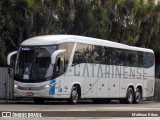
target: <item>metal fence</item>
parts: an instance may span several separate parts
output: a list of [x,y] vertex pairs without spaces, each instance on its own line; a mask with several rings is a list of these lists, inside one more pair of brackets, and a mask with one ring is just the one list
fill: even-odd
[[[6,68],[0,67],[0,99],[12,99],[13,97],[13,79],[12,78],[14,77],[9,76],[8,72],[8,68]],[[12,75],[13,69],[11,69],[10,73],[11,72]]]

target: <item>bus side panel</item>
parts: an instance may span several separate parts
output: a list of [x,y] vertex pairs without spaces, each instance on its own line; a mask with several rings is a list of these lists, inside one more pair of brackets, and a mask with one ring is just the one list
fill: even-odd
[[64,86],[65,82],[65,78],[62,74],[62,76],[58,76],[60,77],[56,78],[56,82],[57,84],[55,86],[55,96],[58,98],[63,98],[65,93]]
[[100,98],[107,98],[109,93],[108,94],[108,90],[109,84],[108,86],[109,81],[108,78],[99,78],[97,85],[97,97]]
[[150,97],[154,95],[154,90],[155,82],[155,78],[154,74],[155,76],[154,70],[155,72],[154,68],[155,70],[154,65],[153,67],[144,69],[144,76],[143,77],[144,81],[143,79],[144,83],[143,92],[143,96],[141,97]]

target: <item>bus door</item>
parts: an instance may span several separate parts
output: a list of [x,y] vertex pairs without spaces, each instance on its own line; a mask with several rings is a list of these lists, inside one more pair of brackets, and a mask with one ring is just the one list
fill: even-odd
[[67,81],[65,81],[65,77],[64,74],[66,70],[66,66],[65,63],[66,65],[65,59],[65,55],[63,54],[59,54],[57,57],[57,59],[55,67],[55,75],[56,81],[58,85],[56,86],[58,87],[57,92],[59,94],[64,94],[65,92],[65,88],[64,87],[67,83]]

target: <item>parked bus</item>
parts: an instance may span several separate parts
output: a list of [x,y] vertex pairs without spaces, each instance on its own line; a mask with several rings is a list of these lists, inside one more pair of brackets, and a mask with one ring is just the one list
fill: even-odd
[[87,37],[72,35],[47,35],[35,37],[28,39],[21,43],[19,50],[13,52],[8,55],[7,60],[9,66],[12,55],[18,54],[17,55],[15,66],[14,79],[14,97],[24,98],[25,97],[34,98],[35,103],[39,103],[49,98],[58,99],[66,99],[69,103],[76,104],[79,99],[91,99],[95,102],[101,101],[102,102],[114,99],[120,100],[120,102],[129,104],[134,103],[139,103],[142,98],[150,97],[154,95],[155,73],[154,53],[152,50],[143,48],[135,47],[110,41]]

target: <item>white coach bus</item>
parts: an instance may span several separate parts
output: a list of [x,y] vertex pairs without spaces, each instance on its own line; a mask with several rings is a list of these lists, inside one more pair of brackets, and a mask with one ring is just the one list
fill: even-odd
[[102,102],[107,101],[113,99],[117,99],[124,103],[139,103],[142,98],[146,98],[154,95],[155,71],[154,52],[149,49],[135,47],[122,44],[105,40],[98,39],[94,38],[71,35],[47,35],[45,36],[41,36],[35,37],[28,39],[21,43],[21,45],[18,51],[15,51],[9,54],[7,58],[8,65],[10,65],[10,60],[13,55],[17,54],[14,76],[14,96],[20,98],[27,97],[34,98],[35,103],[39,103],[49,98],[57,99],[65,99],[69,102],[73,104],[77,103],[79,99],[93,99],[94,102]]

